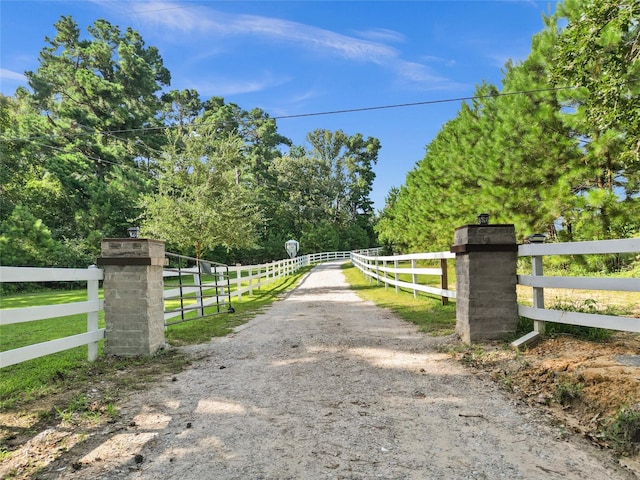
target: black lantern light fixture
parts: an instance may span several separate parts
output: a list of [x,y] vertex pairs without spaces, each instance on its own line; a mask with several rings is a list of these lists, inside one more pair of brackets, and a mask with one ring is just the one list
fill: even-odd
[[128,234],[130,238],[138,238],[140,229],[139,227],[129,227],[127,230]]
[[477,218],[478,224],[483,225],[488,225],[489,221],[489,214],[485,213],[481,213]]
[[529,243],[544,243],[546,240],[546,236],[545,234],[535,233],[537,234],[530,235],[527,239]]

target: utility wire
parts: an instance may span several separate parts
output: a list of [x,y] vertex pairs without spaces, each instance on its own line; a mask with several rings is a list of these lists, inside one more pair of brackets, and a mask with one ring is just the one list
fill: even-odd
[[[367,107],[296,114],[275,116],[264,119],[264,121],[273,120],[283,120],[310,117],[344,114],[390,109],[430,105],[475,100],[491,98],[558,91],[573,89],[576,87],[570,86],[565,87],[552,87],[539,89],[508,92],[500,92],[491,94],[441,99],[417,102],[383,105]],[[154,127],[144,127],[129,129],[113,130],[109,132],[103,132],[91,127],[81,126],[86,129],[91,129],[96,133],[114,137],[116,134],[125,133],[148,132],[188,127],[196,128],[216,126],[222,127],[232,122],[217,121],[204,123],[192,122],[175,125],[166,125]],[[61,134],[45,137],[41,136],[35,137],[11,138],[0,138],[0,142],[17,141],[29,141],[32,139],[55,138]],[[72,135],[80,135],[77,132]]]
[[463,101],[515,95],[534,93],[555,91],[571,89],[576,87],[554,87],[549,88],[521,91],[497,93],[493,94],[453,98],[418,102],[368,107],[340,110],[321,112],[302,114],[297,114],[273,117],[272,118],[277,120],[306,117],[340,114],[361,112],[386,109],[410,107]]

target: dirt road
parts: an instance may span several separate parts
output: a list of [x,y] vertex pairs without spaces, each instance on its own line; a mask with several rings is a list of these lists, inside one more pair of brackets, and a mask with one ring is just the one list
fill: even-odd
[[578,440],[566,441],[533,410],[515,404],[493,382],[480,378],[436,350],[437,344],[448,340],[427,337],[389,313],[359,299],[345,284],[338,262],[315,267],[298,288],[232,335],[192,350],[199,360],[189,369],[155,389],[133,397],[123,409],[124,424],[95,449],[76,459],[75,468],[62,468],[56,478],[83,479],[236,479],[240,480],[331,479],[628,479],[635,478],[593,447]]

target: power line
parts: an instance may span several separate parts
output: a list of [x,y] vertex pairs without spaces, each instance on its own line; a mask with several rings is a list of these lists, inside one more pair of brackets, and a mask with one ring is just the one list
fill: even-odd
[[[432,100],[417,102],[394,104],[326,111],[285,115],[270,117],[263,120],[283,120],[299,118],[345,114],[389,109],[402,108],[467,101],[509,96],[540,93],[574,89],[575,87],[569,86],[567,87],[553,87],[530,90],[525,90],[510,92],[500,92],[484,95],[479,95]],[[91,127],[82,126],[87,130],[91,128],[95,133],[115,137],[115,134],[159,131],[179,128],[190,127],[195,128],[217,126],[222,127],[236,121],[231,121],[227,122],[221,121],[202,123],[196,121],[182,124],[115,130],[104,132]],[[42,136],[36,137],[12,138],[0,138],[0,141],[29,141],[32,139],[38,139],[47,138]],[[54,138],[62,134],[50,135],[48,138]],[[79,136],[81,134],[75,133],[73,135]]]
[[463,101],[515,95],[534,93],[555,91],[571,89],[576,87],[555,87],[551,88],[511,92],[507,92],[476,96],[462,97],[434,100],[419,102],[397,104],[358,108],[321,112],[302,114],[297,114],[273,117],[270,117],[277,120],[306,117],[340,114],[361,112],[386,109],[410,107]]

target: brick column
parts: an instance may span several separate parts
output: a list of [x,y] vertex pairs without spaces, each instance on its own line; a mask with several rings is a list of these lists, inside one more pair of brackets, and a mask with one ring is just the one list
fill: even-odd
[[454,245],[451,249],[456,255],[456,331],[464,342],[471,343],[478,341],[500,339],[517,330],[518,318],[516,288],[517,280],[516,274],[517,248],[514,225],[466,225],[455,230]]
[[164,332],[163,267],[165,260],[164,242],[150,239],[126,238],[122,239],[106,239],[102,241],[102,257],[97,260],[104,269],[104,279],[103,283],[106,330],[105,353],[125,357],[153,355],[165,342]]

